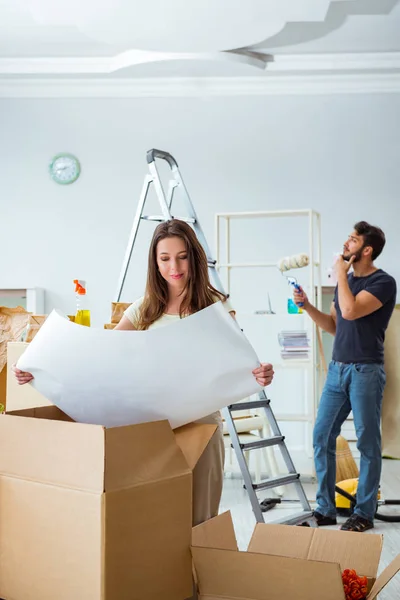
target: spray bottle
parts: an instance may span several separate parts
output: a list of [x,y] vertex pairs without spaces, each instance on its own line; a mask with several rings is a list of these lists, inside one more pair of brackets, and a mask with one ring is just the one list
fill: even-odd
[[[287,309],[289,314],[299,314],[303,313],[303,309],[304,303],[300,303],[296,304],[291,296],[289,296],[288,299],[287,305]],[[288,282],[297,292],[301,292],[301,288],[296,279],[291,277],[287,277]]]
[[75,319],[75,323],[81,325],[90,327],[90,311],[87,306],[86,282],[83,280],[78,280],[74,280],[76,296],[76,301],[77,309]]
[[[307,254],[303,253],[297,255],[284,257],[278,262],[277,266],[282,274],[286,271],[296,268],[306,267],[309,263],[309,258]],[[287,310],[289,314],[302,314],[304,303],[295,304],[295,303],[290,294],[287,303]],[[298,292],[300,292],[301,288],[296,278],[290,276],[284,275],[291,286]]]

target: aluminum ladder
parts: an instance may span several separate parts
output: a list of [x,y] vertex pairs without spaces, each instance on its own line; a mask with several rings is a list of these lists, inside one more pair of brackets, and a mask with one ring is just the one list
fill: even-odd
[[[258,394],[258,400],[236,403],[225,408],[222,413],[227,425],[231,440],[231,444],[235,451],[249,499],[257,522],[264,522],[263,510],[256,492],[280,487],[284,485],[294,484],[302,510],[291,517],[274,522],[294,525],[309,521],[313,526],[312,511],[301,482],[300,476],[296,471],[282,435],[264,390]],[[223,286],[216,267],[216,262],[212,257],[209,247],[190,198],[180,173],[177,162],[168,152],[153,149],[148,151],[146,155],[149,171],[145,178],[118,282],[116,301],[120,301],[138,232],[141,221],[163,222],[175,218],[184,221],[192,226],[206,253],[210,278],[215,288],[224,293]],[[276,445],[280,450],[288,473],[257,483],[253,481],[243,452],[251,450],[257,450]],[[273,435],[269,438],[261,439],[247,443],[241,443],[235,424],[232,413],[247,409],[264,409],[266,417]],[[161,215],[145,215],[144,211],[149,191],[153,184],[160,205]],[[165,192],[160,178],[156,160],[166,161],[171,171],[167,192]],[[175,192],[178,188],[183,199],[187,216],[176,215],[171,212]]]

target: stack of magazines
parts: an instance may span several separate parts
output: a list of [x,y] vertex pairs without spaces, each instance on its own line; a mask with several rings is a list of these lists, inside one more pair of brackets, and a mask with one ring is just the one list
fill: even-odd
[[309,358],[309,340],[307,335],[307,331],[301,330],[294,330],[292,331],[282,331],[278,334],[278,338],[281,349],[281,357],[284,359],[300,359],[304,360]]

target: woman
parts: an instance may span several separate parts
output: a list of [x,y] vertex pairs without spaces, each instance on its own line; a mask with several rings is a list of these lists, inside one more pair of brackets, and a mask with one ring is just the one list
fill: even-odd
[[[173,219],[159,225],[155,230],[149,251],[147,283],[144,297],[133,303],[125,312],[120,322],[115,329],[122,330],[145,330],[166,325],[203,309],[220,300],[233,317],[235,314],[228,301],[226,296],[214,288],[209,281],[207,259],[206,255],[192,228],[183,221]],[[196,466],[193,473],[193,524],[196,525],[217,515],[222,491],[224,464],[224,445],[220,413],[216,412],[196,422],[217,424],[218,428]],[[271,384],[274,373],[271,364],[262,364],[252,372],[261,387]],[[23,384],[31,381],[32,375],[13,367],[18,383]]]

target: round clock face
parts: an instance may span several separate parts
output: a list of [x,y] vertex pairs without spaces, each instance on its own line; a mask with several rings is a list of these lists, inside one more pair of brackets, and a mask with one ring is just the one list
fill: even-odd
[[60,153],[53,158],[49,166],[50,175],[54,181],[60,184],[69,184],[77,180],[80,174],[80,165],[78,159],[73,155],[66,153]]

